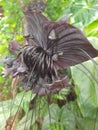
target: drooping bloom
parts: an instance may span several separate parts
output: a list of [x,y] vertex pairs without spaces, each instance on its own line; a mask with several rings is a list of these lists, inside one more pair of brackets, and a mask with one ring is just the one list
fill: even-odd
[[[10,70],[10,74],[14,77],[18,75],[24,86],[25,90],[29,90],[30,89],[38,95],[40,96],[52,93],[55,93],[59,91],[64,87],[70,85],[68,84],[69,78],[65,77],[63,73],[59,73],[58,70],[62,70],[67,68],[68,67],[78,64],[91,59],[97,56],[98,56],[98,51],[95,49],[93,47],[87,39],[79,29],[63,21],[53,22],[44,16],[39,10],[33,9],[34,10],[29,10],[24,13],[24,22],[23,26],[24,36],[27,41],[27,45],[23,47],[21,53],[20,52],[16,59],[12,60],[11,61],[11,65],[8,69]],[[11,46],[12,42],[10,45]],[[19,46],[18,49],[19,51]]]

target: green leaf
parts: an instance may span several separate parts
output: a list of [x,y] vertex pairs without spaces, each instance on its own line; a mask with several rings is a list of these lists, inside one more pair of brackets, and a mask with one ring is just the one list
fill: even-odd
[[[75,90],[77,94],[77,102],[79,106],[81,112],[84,118],[85,117],[92,119],[95,119],[96,115],[96,110],[98,106],[98,87],[96,83],[94,78],[97,78],[97,68],[98,70],[97,66],[96,66],[91,62],[93,61],[88,61],[90,62],[87,62],[84,64],[85,66],[89,71],[89,72],[84,68],[80,65],[77,66],[72,68],[72,76],[75,83]],[[91,76],[93,75],[93,77]],[[92,72],[92,75],[91,74]]]
[[97,5],[97,0],[87,1],[88,0],[79,1],[81,0],[78,0],[74,1],[74,3],[72,7],[70,8],[73,15],[74,21],[75,21],[75,25],[78,25],[79,28],[79,26],[82,27],[88,25],[88,23],[89,23],[95,19],[96,17],[97,19],[96,11],[97,13],[98,3]]
[[[38,114],[37,112],[35,117],[35,113],[31,111],[28,111],[28,113],[26,113],[24,117],[20,120],[17,126],[16,130],[24,130],[24,128],[27,129],[31,127],[29,126],[32,126],[35,122],[38,116]],[[31,118],[32,118],[32,119],[31,120]],[[32,121],[32,122],[31,123],[31,121]]]
[[96,37],[88,37],[89,42],[90,41],[94,48],[98,50],[98,38]]
[[[6,101],[0,102],[0,129],[3,130],[4,130],[4,127],[6,123],[6,119],[7,119],[11,116],[15,114],[18,108],[18,106],[14,104],[12,110],[11,107],[12,107],[11,104],[13,103],[12,100],[8,100]],[[10,114],[11,114],[11,115],[10,116]]]
[[52,104],[51,106],[50,104],[49,111],[51,112],[47,112],[47,113],[44,119],[43,126],[43,130],[50,130],[50,128],[57,130],[61,130],[59,129],[64,130],[76,130],[75,127],[76,126],[75,122],[75,118],[73,113],[69,110],[68,110],[66,106],[64,106],[61,108],[59,108],[57,104]]
[[77,117],[77,126],[79,129],[80,130],[98,130],[98,122],[95,121],[97,120],[92,120],[88,118],[81,118]]
[[86,36],[89,37],[91,36],[98,37],[98,19],[95,20],[91,23],[87,25],[84,29]]
[[[24,110],[27,114],[29,107],[29,103],[31,99],[30,96],[32,94],[32,100],[34,98],[35,94],[33,96],[32,92],[30,90],[29,92],[25,92],[25,95],[24,92],[19,93],[14,99],[12,99],[0,102],[0,126],[1,130],[4,130],[4,127],[6,123],[6,119],[7,119],[11,116],[15,115],[16,111],[17,113],[18,107],[24,109]],[[25,107],[24,105],[25,103]]]

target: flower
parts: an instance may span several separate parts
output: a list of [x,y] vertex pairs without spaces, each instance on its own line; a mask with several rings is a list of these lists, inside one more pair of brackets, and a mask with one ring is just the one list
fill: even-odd
[[[42,13],[37,10],[33,9],[35,10],[29,10],[25,12],[24,13],[24,26],[23,31],[24,37],[27,41],[27,45],[24,46],[21,51],[15,59],[11,60],[11,65],[7,68],[12,76],[12,77],[19,76],[21,81],[23,84],[25,90],[31,90],[38,95],[41,96],[53,93],[56,93],[60,91],[63,87],[67,87],[71,85],[68,84],[69,80],[68,76],[65,77],[63,70],[67,68],[68,67],[81,63],[85,61],[90,60],[95,57],[98,56],[98,51],[95,49],[93,47],[87,39],[79,29],[63,21],[52,22],[52,21],[45,17]],[[15,52],[12,53],[11,48],[10,50],[11,44],[14,49],[14,44],[12,45],[12,41],[10,45],[9,44],[9,49],[11,53],[15,55],[18,50],[19,52],[19,44],[18,46],[16,42],[14,42],[16,47]],[[62,73],[59,72],[59,70],[62,70]]]

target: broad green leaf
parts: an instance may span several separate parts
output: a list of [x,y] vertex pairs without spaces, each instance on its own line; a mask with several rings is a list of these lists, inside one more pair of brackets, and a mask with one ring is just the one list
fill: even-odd
[[74,19],[74,25],[75,25],[80,28],[82,28],[87,25],[89,24],[87,23],[91,23],[91,21],[95,20],[97,18],[97,14],[95,13],[97,13],[98,5],[98,1],[97,0],[93,0],[89,1],[85,0],[81,1],[82,0],[78,0],[74,1],[74,2],[70,9]]
[[98,50],[98,38],[96,37],[88,37],[89,42],[90,41],[94,48]]
[[83,118],[77,117],[77,126],[79,129],[80,130],[98,130],[98,121],[95,120],[97,119],[93,120],[92,120],[88,118]]
[[94,37],[98,37],[98,19],[96,19],[96,20],[89,24],[84,28],[85,33],[87,37],[94,36]]
[[[89,72],[84,68],[80,65],[76,66],[78,67],[73,67],[72,70],[72,76],[75,83],[75,88],[77,95],[77,102],[79,106],[81,112],[84,118],[85,117],[89,117],[91,119],[95,119],[96,115],[96,110],[98,106],[98,87],[96,83],[97,80],[98,82],[97,77],[97,71],[98,67],[93,64],[92,61],[87,62],[85,63],[85,67],[89,70]],[[91,74],[92,72],[92,76]]]
[[64,127],[65,129],[63,130],[76,130],[76,122],[74,114],[68,109],[66,108],[68,107],[64,106],[63,107],[61,110],[61,123]]
[[[31,99],[30,98],[31,92],[28,92],[24,94],[24,92],[22,92],[19,94],[13,99],[8,100],[0,102],[0,130],[4,130],[4,127],[6,123],[6,119],[7,119],[11,116],[15,115],[16,111],[17,113],[18,107],[22,108],[25,112],[27,112],[29,108],[29,103]],[[32,95],[32,99],[33,99],[35,95]]]
[[28,112],[29,107],[29,103],[35,96],[36,95],[31,92],[33,91],[29,91],[27,92],[24,91],[18,94],[17,95],[15,98],[16,99],[12,99],[16,102],[14,104],[18,105],[19,107],[19,104],[21,108],[22,107],[26,113],[27,112]]
[[35,112],[31,111],[28,111],[28,113],[26,113],[24,117],[20,120],[16,129],[17,130],[22,130],[30,128],[30,126],[32,126],[35,122],[38,116],[38,114],[37,112],[35,116]]
[[71,114],[72,112],[75,118],[75,122],[77,127],[77,129],[82,130],[97,130],[98,128],[98,119],[97,121],[98,117],[97,118],[98,114],[98,110],[96,110],[96,115],[95,119],[90,119],[89,117],[87,118],[83,117],[79,108],[76,102],[77,101],[73,102],[70,102],[66,104],[66,108],[71,111]]
[[43,130],[47,130],[45,129],[50,130],[50,129],[57,130],[61,130],[59,129],[64,130],[75,130],[75,126],[76,126],[75,122],[75,118],[73,113],[69,110],[65,107],[67,106],[63,106],[62,108],[59,108],[57,104],[52,104],[51,106],[50,104],[49,111],[51,111],[47,113],[44,119],[43,126]]
[[[13,105],[13,109],[11,109],[12,105],[11,107],[12,102],[13,101],[10,100],[6,101],[0,102],[0,129],[3,130],[4,130],[5,125],[6,123],[6,119],[7,119],[11,116],[15,114],[18,108],[18,106],[17,105]],[[11,114],[11,115],[10,116],[10,114]]]

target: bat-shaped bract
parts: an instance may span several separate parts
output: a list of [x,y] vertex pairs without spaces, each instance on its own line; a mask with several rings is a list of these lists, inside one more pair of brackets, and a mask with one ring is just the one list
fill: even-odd
[[12,68],[16,65],[15,69],[16,70],[12,69],[13,73],[10,73],[14,76],[19,75],[21,80],[24,84],[26,90],[30,89],[34,92],[41,96],[44,95],[57,92],[61,89],[66,86],[68,86],[68,77],[64,77],[64,74],[57,73],[60,68],[62,70],[67,68],[68,67],[81,63],[90,59],[98,56],[98,51],[95,49],[93,47],[87,39],[80,30],[73,26],[63,21],[53,22],[42,15],[39,11],[34,9],[35,10],[30,10],[25,12],[24,15],[24,36],[26,39],[28,44],[23,48],[21,54],[19,54],[17,58],[13,62]]
[[[67,23],[61,22],[63,21],[56,22],[52,22],[50,21],[40,13],[34,12],[30,11],[32,12],[27,12],[25,13],[25,17],[27,21],[27,26],[28,34],[29,34],[27,38],[28,40],[28,45],[30,45],[38,47],[43,49],[49,56],[54,57],[56,56],[57,57],[54,61],[54,62],[56,65],[61,67],[64,68],[78,64],[84,61],[86,61],[90,59],[90,57],[93,58],[97,56],[98,56],[98,51],[94,49],[90,43],[80,30],[73,26]],[[51,35],[53,34],[54,36]]]

